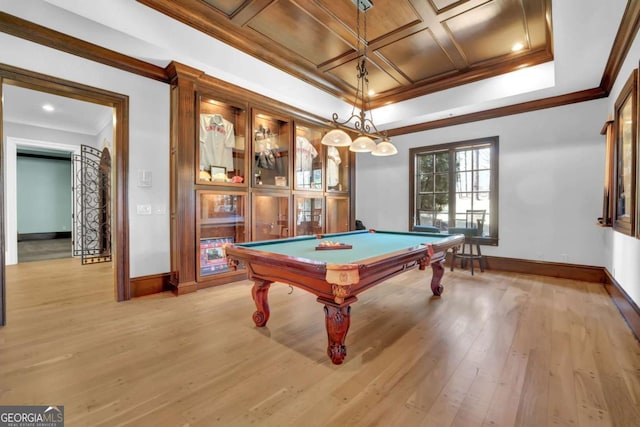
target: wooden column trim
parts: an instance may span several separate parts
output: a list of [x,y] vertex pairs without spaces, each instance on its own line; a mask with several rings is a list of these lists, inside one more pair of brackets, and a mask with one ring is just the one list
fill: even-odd
[[178,295],[197,291],[196,252],[194,246],[196,242],[195,199],[195,152],[196,130],[195,125],[196,85],[198,78],[202,76],[203,72],[172,61],[166,69],[171,83],[170,159],[170,212],[171,284]]

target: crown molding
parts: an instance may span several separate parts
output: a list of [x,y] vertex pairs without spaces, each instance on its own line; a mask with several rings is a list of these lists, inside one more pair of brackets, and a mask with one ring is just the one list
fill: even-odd
[[389,136],[396,136],[462,124],[483,120],[491,119],[505,116],[550,108],[602,98],[609,95],[599,87],[552,97],[510,105],[448,118],[386,130]]
[[155,80],[168,83],[169,81],[164,69],[149,63],[65,34],[0,11],[0,32],[24,39],[45,46],[113,67]]

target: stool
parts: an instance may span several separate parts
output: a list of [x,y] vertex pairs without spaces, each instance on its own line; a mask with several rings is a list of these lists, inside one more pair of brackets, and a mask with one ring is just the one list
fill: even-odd
[[[472,276],[474,273],[474,261],[478,261],[481,272],[484,272],[484,258],[481,252],[478,236],[478,228],[449,228],[449,234],[463,234],[465,238],[460,252],[455,248],[452,254],[451,265],[451,271],[453,271],[457,259],[460,259],[460,264],[461,268],[465,267],[467,261],[470,261],[470,269]],[[474,246],[476,250],[474,254]]]

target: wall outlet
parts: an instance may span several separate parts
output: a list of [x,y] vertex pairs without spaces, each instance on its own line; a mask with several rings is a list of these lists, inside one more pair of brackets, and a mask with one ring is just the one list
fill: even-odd
[[567,262],[568,260],[568,254],[560,254],[560,260],[563,262]]
[[143,205],[137,205],[137,214],[140,215],[150,215],[152,214],[152,210],[151,205],[145,204],[141,204]]

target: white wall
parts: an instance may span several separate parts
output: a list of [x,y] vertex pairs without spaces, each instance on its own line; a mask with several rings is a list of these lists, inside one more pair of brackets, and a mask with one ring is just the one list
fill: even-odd
[[18,234],[52,232],[71,232],[71,225],[72,200],[71,193],[71,159],[67,158],[55,159],[49,159],[18,156],[17,161],[17,221]]
[[83,145],[95,146],[95,139],[89,135],[46,128],[4,121],[3,124],[3,131],[4,143],[5,145],[8,137],[12,137],[37,141],[45,141],[68,145]]
[[113,155],[113,150],[114,128],[113,119],[110,119],[105,125],[97,135],[94,139],[94,146],[101,151],[105,148],[108,148],[109,152]]
[[607,115],[607,101],[604,99],[411,134],[392,138],[400,153],[396,156],[377,158],[368,154],[358,154],[356,172],[356,215],[366,226],[380,229],[409,230],[409,148],[493,136],[499,136],[499,246],[482,248],[487,255],[524,259],[564,262],[589,265],[605,266],[604,230],[596,226],[596,218],[601,216],[604,166],[604,139],[599,133]]
[[[607,261],[609,270],[616,280],[636,304],[640,307],[640,241],[639,239],[616,232],[608,228],[606,237],[608,258]],[[633,69],[638,68],[638,58],[640,58],[640,36],[637,35],[623,64],[608,99],[608,108],[607,113],[613,117],[614,105],[620,91]]]
[[[2,33],[0,37],[0,62],[22,68],[122,94],[128,95],[130,104],[129,128],[129,187],[130,265],[130,276],[134,277],[169,272],[169,219],[168,215],[169,195],[169,89],[168,85],[93,62]],[[153,176],[153,185],[149,188],[136,187],[135,171],[141,169],[151,171]],[[154,208],[151,216],[136,216],[136,204],[151,204]]]

